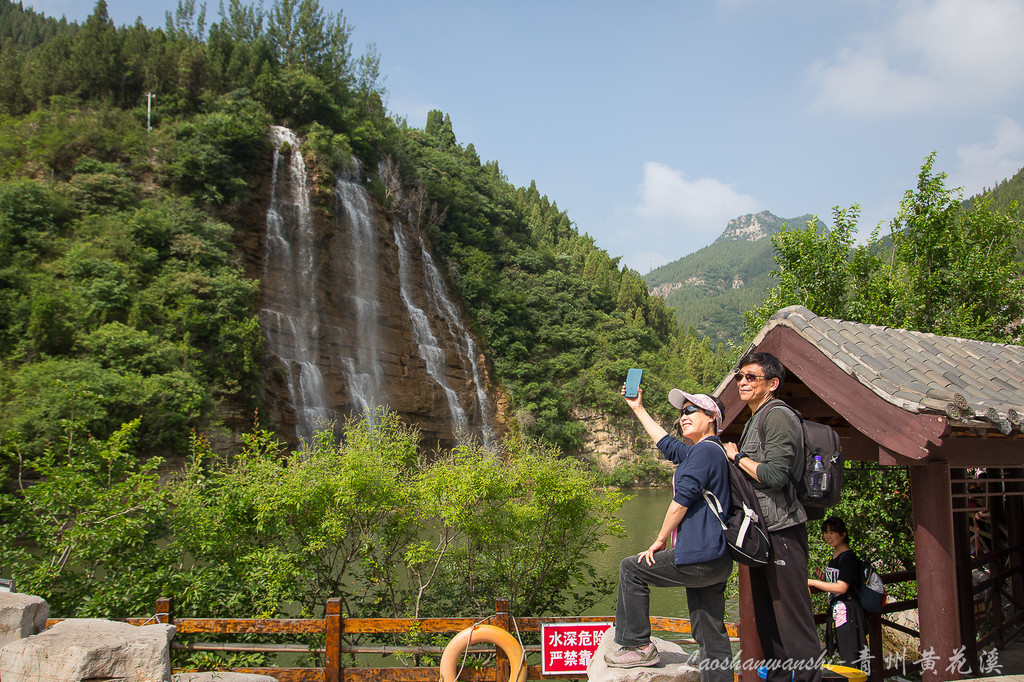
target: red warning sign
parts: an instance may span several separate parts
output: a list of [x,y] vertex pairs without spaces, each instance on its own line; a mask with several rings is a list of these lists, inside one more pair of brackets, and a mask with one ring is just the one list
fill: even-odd
[[549,675],[586,673],[587,667],[591,660],[605,633],[614,624],[610,622],[601,623],[558,623],[542,625],[542,674]]

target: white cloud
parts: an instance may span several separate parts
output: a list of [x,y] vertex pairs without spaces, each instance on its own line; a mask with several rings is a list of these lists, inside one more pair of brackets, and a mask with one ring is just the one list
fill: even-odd
[[988,141],[962,145],[957,148],[957,172],[951,173],[950,186],[963,186],[965,196],[972,196],[986,187],[990,188],[996,183],[1013,175],[1024,166],[1024,129],[1014,120],[1004,116],[996,116],[992,138]]
[[751,196],[740,193],[734,186],[712,178],[686,179],[681,172],[667,165],[648,161],[644,166],[644,177],[640,188],[641,200],[632,210],[636,220],[652,237],[667,237],[676,242],[680,252],[687,253],[714,240],[725,228],[729,220],[738,216],[760,210],[759,202]]
[[1024,87],[1024,70],[1013,67],[1024,60],[1024,5],[1017,0],[910,0],[894,6],[893,14],[882,16],[876,29],[853,36],[831,58],[814,63],[808,71],[808,82],[815,94],[815,106],[821,110],[837,111],[860,118],[879,118],[893,115],[910,114],[940,106],[961,108],[984,106]]
[[812,67],[810,78],[817,91],[815,104],[819,109],[835,110],[861,118],[877,118],[913,112],[920,107],[934,105],[941,95],[941,87],[928,77],[917,74],[902,73],[893,69],[883,56],[862,51],[843,50],[837,56],[834,62],[828,65],[819,64]]

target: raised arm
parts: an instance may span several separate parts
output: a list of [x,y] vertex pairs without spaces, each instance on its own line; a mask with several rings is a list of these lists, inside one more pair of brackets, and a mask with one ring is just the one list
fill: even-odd
[[631,408],[645,430],[656,445],[668,433],[647,411],[642,403],[643,390],[639,389],[635,398],[630,398],[625,396],[625,386],[623,386],[622,391],[623,398],[627,404]]

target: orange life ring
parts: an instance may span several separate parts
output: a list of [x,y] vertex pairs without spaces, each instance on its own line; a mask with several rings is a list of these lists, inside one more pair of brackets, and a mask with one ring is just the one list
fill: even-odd
[[488,642],[496,645],[501,648],[510,661],[512,670],[510,674],[509,682],[526,682],[527,676],[527,668],[522,647],[508,632],[501,628],[491,625],[477,625],[465,629],[454,636],[445,648],[442,655],[440,666],[441,682],[455,682],[458,673],[457,664],[461,655],[468,647],[471,642]]

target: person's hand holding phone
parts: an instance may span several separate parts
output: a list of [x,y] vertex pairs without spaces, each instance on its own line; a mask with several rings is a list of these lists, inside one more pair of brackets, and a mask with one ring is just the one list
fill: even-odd
[[643,369],[631,368],[627,374],[626,380],[622,389],[622,393],[628,405],[634,410],[640,408],[642,404],[642,390],[639,388],[643,373]]

